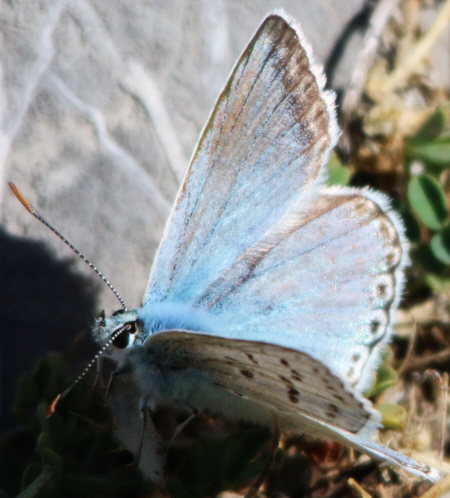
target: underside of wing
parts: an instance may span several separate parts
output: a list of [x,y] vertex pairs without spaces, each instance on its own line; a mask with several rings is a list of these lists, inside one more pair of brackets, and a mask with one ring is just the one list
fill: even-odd
[[321,168],[337,137],[332,95],[322,91],[324,79],[319,69],[312,65],[310,49],[296,25],[283,15],[272,14],[265,19],[236,64],[201,135],[186,176],[179,192],[154,264],[144,303],[172,300],[190,302],[195,298],[245,251],[259,241],[271,226],[302,197],[306,197],[322,180]]
[[[327,440],[333,440],[353,447],[379,460],[385,460],[400,466],[417,475],[432,480],[437,480],[441,477],[436,470],[388,448],[378,445],[369,439],[380,423],[380,415],[363,396],[331,373],[328,368],[307,354],[279,346],[252,341],[231,340],[188,331],[172,330],[155,334],[149,337],[143,347],[137,348],[139,366],[147,363],[163,374],[162,396],[175,400],[187,407],[227,416],[231,419],[259,423],[308,434]],[[155,394],[154,386],[149,386],[149,392],[143,394],[151,396]],[[148,385],[147,375],[141,384]],[[148,370],[140,369],[141,374]]]
[[[228,339],[186,331],[165,331],[148,337],[143,348],[138,348],[139,364],[148,363],[164,372],[165,387],[164,394],[198,410],[206,409],[243,420],[259,422],[261,410],[273,414],[281,421],[282,427],[302,432],[306,430],[311,434],[311,420],[334,426],[354,434],[367,436],[375,431],[380,422],[380,415],[362,395],[346,385],[346,383],[333,375],[328,368],[307,354],[279,346],[259,342]],[[323,431],[315,434],[324,435]]]

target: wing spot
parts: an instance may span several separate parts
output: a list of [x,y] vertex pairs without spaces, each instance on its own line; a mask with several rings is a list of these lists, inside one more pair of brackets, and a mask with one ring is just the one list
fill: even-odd
[[357,353],[352,356],[352,360],[355,364],[356,363],[361,359],[361,354],[359,353]]
[[396,247],[395,249],[397,250],[386,255],[386,262],[388,266],[389,270],[390,269],[399,264],[400,256],[400,251],[398,251]]
[[254,375],[251,371],[243,369],[241,370],[240,371],[241,375],[250,379],[251,379],[255,376]]
[[289,395],[289,398],[291,402],[295,404],[299,403],[299,399],[298,397],[293,395]]
[[339,413],[339,409],[335,404],[331,403],[329,405],[329,410],[334,413]]
[[382,237],[386,240],[390,240],[392,237],[392,232],[393,228],[390,223],[385,219],[380,217],[379,222],[379,231]]
[[376,289],[377,292],[377,296],[381,298],[386,298],[387,294],[387,285],[385,284],[379,284]]
[[287,367],[289,367],[289,363],[283,358],[281,358],[280,361],[281,364]]
[[381,327],[381,323],[380,321],[375,319],[374,321],[373,319],[370,325],[370,330],[373,335],[376,335],[378,332],[380,325]]
[[292,381],[285,377],[281,375],[279,375],[279,378],[284,382],[289,385],[293,385]]
[[318,375],[319,373],[320,372],[318,367],[315,367],[312,369],[314,373]]
[[257,365],[259,363],[255,360],[254,359],[254,358],[252,354],[246,353],[245,353],[248,359],[253,363]]
[[236,391],[233,391],[233,393],[240,397],[244,397],[244,395]]
[[291,373],[293,377],[294,378],[295,378],[294,376],[298,377],[299,379],[296,380],[301,380],[302,378],[301,374],[297,371],[293,369],[291,369]]
[[296,404],[299,403],[299,399],[300,393],[299,391],[292,387],[288,390],[287,394],[291,402]]
[[337,394],[333,394],[333,397],[338,400],[342,402],[344,401],[344,398],[341,396]]

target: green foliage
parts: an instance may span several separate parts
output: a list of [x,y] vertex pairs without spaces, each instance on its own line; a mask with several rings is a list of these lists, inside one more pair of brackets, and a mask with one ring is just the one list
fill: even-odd
[[410,181],[408,187],[408,201],[422,223],[427,227],[434,230],[439,230],[443,227],[448,215],[448,208],[444,190],[437,180],[425,174],[414,176]]
[[375,374],[374,380],[371,387],[364,393],[365,397],[370,398],[374,398],[390,387],[394,386],[398,381],[398,376],[396,372],[392,367],[393,357],[393,353],[391,348],[388,345],[382,355],[382,361]]
[[[38,362],[31,374],[25,374],[20,380],[13,408],[13,412],[21,424],[19,441],[12,438],[2,445],[0,452],[1,471],[0,484],[4,494],[11,493],[22,498],[29,497],[47,498],[66,497],[105,497],[139,496],[143,481],[136,469],[122,464],[124,451],[112,437],[113,424],[109,412],[100,396],[93,391],[91,379],[82,380],[59,405],[55,413],[49,418],[46,413],[48,404],[72,379],[62,354],[50,353]],[[21,474],[20,487],[11,479]],[[11,459],[6,455],[15,455]]]
[[262,449],[270,442],[271,436],[269,430],[255,429],[235,434],[223,440],[215,439],[203,442],[203,444],[194,446],[184,457],[179,464],[175,474],[166,481],[166,489],[172,498],[200,498],[214,496],[223,490],[230,489],[256,479],[262,471],[266,463],[268,455],[258,456]]
[[[21,436],[18,441],[11,439],[0,448],[0,498],[14,496],[22,498],[113,498],[146,496],[153,483],[145,482],[129,452],[123,449],[113,436],[113,422],[110,412],[101,395],[94,391],[92,378],[84,379],[59,403],[54,414],[47,418],[47,408],[56,395],[64,389],[74,377],[62,355],[50,353],[38,362],[31,373],[23,375],[19,383],[13,408],[14,414],[21,424]],[[166,483],[167,490],[173,498],[213,496],[218,493],[255,480],[259,475],[268,459],[263,450],[271,441],[270,431],[263,429],[252,429],[225,437],[205,435],[182,455]],[[27,446],[28,450],[21,454],[23,446]],[[27,445],[22,444],[25,437]],[[13,453],[15,458],[8,458]]]
[[385,403],[379,403],[374,405],[374,408],[378,410],[382,416],[382,424],[385,429],[390,429],[401,430],[405,428],[407,417],[407,413],[404,407],[397,404]]
[[406,172],[409,176],[407,191],[408,206],[401,206],[400,211],[407,229],[407,235],[412,247],[411,255],[414,261],[418,262],[423,271],[422,283],[437,291],[448,288],[450,283],[450,222],[444,182],[447,175],[447,170],[450,166],[450,129],[448,121],[448,109],[443,108],[438,110],[430,117],[416,134],[407,141],[404,148],[405,166]]
[[341,163],[341,162],[335,152],[333,151],[330,156],[329,160],[327,164],[328,176],[328,185],[339,185],[344,186],[348,184],[351,175],[351,171],[349,167]]
[[405,155],[411,158],[422,161],[428,168],[435,169],[450,168],[450,134],[447,128],[448,125],[445,113],[443,109],[438,109],[426,122],[421,128],[405,145]]

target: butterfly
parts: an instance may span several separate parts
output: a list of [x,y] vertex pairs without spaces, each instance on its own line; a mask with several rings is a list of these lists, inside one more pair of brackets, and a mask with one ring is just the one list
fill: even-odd
[[327,187],[325,165],[339,135],[332,93],[324,90],[325,79],[297,23],[280,10],[266,16],[234,67],[202,131],[168,221],[150,275],[142,307],[131,310],[125,308],[98,319],[93,332],[96,340],[118,364],[114,382],[120,385],[119,374],[131,375],[140,402],[126,408],[128,412],[178,406],[192,413],[205,411],[236,421],[246,421],[272,428],[308,434],[349,445],[379,460],[389,461],[425,478],[436,481],[440,476],[435,470],[370,440],[381,424],[381,415],[362,394],[371,382],[385,344],[389,341],[404,280],[404,269],[408,262],[408,246],[401,221],[384,196],[368,189]]

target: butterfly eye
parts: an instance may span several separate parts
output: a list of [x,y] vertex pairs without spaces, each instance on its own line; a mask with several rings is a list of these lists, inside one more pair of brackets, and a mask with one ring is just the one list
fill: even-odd
[[120,349],[124,349],[128,346],[129,340],[129,336],[130,334],[128,329],[124,329],[123,332],[118,335],[112,342],[112,343],[116,348]]
[[136,322],[129,322],[123,326],[122,332],[111,342],[116,348],[120,349],[124,349],[128,346],[130,334],[134,335],[137,331],[137,327]]

